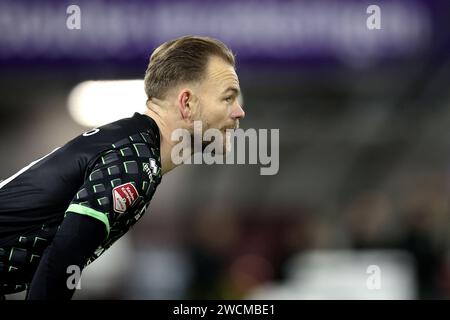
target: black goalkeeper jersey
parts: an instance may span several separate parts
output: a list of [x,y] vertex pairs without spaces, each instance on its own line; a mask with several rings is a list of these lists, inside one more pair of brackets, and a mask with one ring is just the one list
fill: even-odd
[[30,282],[44,250],[51,242],[55,234],[68,212],[89,216],[102,222],[106,230],[106,238],[89,259],[86,265],[96,259],[130,228],[144,213],[161,179],[160,138],[159,130],[154,120],[143,114],[135,113],[132,117],[120,120],[88,131],[27,166],[12,176],[0,182],[0,292],[7,287],[15,286],[2,292],[23,290]]

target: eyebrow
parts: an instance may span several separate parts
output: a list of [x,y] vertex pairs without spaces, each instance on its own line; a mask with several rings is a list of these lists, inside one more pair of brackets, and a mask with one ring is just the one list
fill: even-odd
[[229,91],[232,91],[237,97],[240,93],[240,89],[237,87],[236,87],[232,86],[234,87],[229,87],[222,92],[225,93]]

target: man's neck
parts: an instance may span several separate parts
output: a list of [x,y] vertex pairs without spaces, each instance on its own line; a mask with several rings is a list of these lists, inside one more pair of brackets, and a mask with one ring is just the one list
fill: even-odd
[[162,176],[178,166],[172,162],[171,155],[172,148],[178,141],[172,141],[171,138],[172,133],[175,129],[173,121],[168,120],[168,115],[162,113],[157,111],[153,108],[147,108],[144,114],[152,118],[156,123],[159,129],[160,135],[160,146],[161,164]]

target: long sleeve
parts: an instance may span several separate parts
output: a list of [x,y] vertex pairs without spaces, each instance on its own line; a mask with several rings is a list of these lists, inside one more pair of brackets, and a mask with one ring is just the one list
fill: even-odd
[[63,221],[52,242],[45,251],[33,278],[27,298],[31,300],[58,299],[66,300],[72,297],[75,289],[68,287],[67,283],[68,277],[72,274],[67,272],[70,265],[78,266],[81,271],[87,260],[106,237],[106,230],[104,224],[97,220],[85,215],[74,214],[69,212]]

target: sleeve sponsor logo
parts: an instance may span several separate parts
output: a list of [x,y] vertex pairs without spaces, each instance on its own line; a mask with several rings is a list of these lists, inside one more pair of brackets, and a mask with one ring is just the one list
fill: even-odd
[[126,183],[116,187],[112,190],[113,202],[114,211],[119,213],[123,213],[127,211],[134,203],[137,199],[139,195],[138,192],[132,183]]

